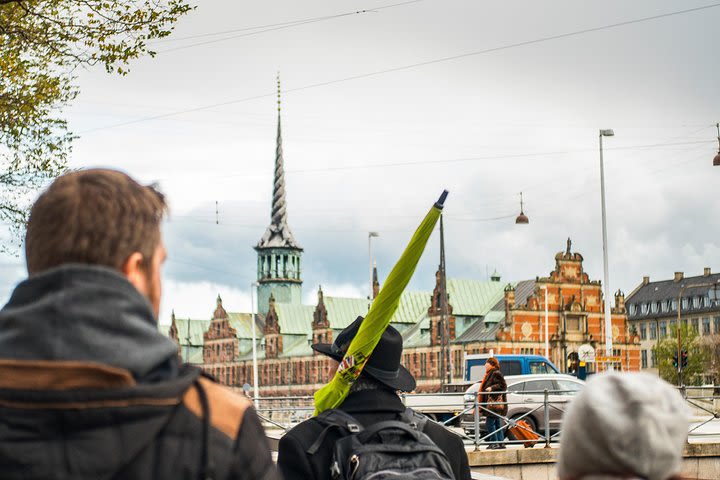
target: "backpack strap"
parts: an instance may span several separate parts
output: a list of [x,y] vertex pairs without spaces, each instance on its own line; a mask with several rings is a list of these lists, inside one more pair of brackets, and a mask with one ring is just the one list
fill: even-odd
[[373,424],[357,435],[359,442],[364,444],[365,443],[376,434],[381,431],[387,429],[392,429],[402,431],[407,436],[411,438],[415,441],[419,440],[420,435],[424,435],[416,427],[403,421],[395,421],[391,420],[389,421],[383,421]]
[[401,413],[401,420],[414,428],[419,432],[423,432],[426,424],[428,420],[428,417],[420,413],[415,411],[410,407],[406,407],[405,411]]
[[319,414],[315,420],[326,426],[316,440],[307,450],[306,452],[311,455],[315,454],[319,449],[323,442],[328,432],[333,429],[341,429],[353,434],[361,432],[363,428],[359,422],[351,415],[339,409],[330,409]]

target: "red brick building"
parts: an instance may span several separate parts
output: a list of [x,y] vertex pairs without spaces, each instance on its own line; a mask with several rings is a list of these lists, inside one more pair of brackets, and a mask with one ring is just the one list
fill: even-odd
[[[253,383],[252,345],[254,336],[257,342],[259,387],[262,396],[310,395],[327,381],[328,359],[310,349],[312,342],[331,342],[338,332],[368,310],[368,299],[325,296],[320,287],[316,305],[302,305],[301,249],[288,226],[279,110],[271,222],[255,249],[258,256],[258,292],[260,314],[253,319],[249,313],[226,312],[219,295],[211,321],[176,318],[174,312],[168,334],[178,342],[180,353],[186,361],[198,364],[225,384],[237,387]],[[544,354],[545,288],[548,300],[550,358],[563,372],[575,368],[579,346],[590,345],[600,357],[604,349],[604,304],[600,281],[591,281],[583,266],[583,255],[572,253],[569,239],[567,249],[555,255],[555,267],[549,276],[515,283],[502,283],[496,274],[489,280],[447,279],[448,324],[446,345],[449,350],[449,381],[461,381],[464,355],[483,352]],[[403,334],[405,349],[402,362],[418,380],[418,391],[436,391],[440,388],[442,339],[440,274],[436,274],[436,288],[431,292],[404,292],[391,324]],[[621,370],[638,370],[640,366],[639,338],[630,335],[622,292],[617,291],[612,315],[614,358]],[[375,295],[379,287],[376,274]]]

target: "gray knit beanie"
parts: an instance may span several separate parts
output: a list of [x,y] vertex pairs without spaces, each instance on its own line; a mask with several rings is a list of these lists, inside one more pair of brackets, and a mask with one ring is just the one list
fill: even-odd
[[559,479],[588,477],[594,475],[621,476],[635,476],[649,480],[665,480],[680,472],[683,448],[687,437],[689,418],[689,411],[683,398],[676,389],[654,375],[645,373],[618,373],[610,372],[594,376],[579,395],[574,399],[564,417],[557,468]]

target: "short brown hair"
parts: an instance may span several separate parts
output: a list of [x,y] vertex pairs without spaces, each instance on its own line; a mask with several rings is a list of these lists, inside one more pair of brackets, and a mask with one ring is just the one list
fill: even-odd
[[74,263],[101,265],[119,270],[130,255],[139,251],[148,265],[160,241],[160,224],[167,208],[164,196],[153,186],[143,186],[122,172],[105,169],[90,169],[64,174],[55,180],[33,205],[27,227],[25,247],[28,273],[32,275],[63,264]]

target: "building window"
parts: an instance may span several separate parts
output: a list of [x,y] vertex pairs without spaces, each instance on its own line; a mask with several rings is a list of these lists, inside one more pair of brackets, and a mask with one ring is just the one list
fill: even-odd
[[695,333],[699,333],[699,319],[697,318],[692,318],[691,321],[692,328]]
[[684,310],[688,309],[689,305],[689,300],[686,296],[685,298],[682,298],[681,306]]
[[629,307],[629,314],[631,315],[635,315],[636,311],[636,305],[634,304],[630,304]]
[[648,303],[645,303],[641,305],[642,314],[644,315],[648,313],[649,305]]
[[426,360],[427,354],[423,352],[420,356],[420,363],[421,377],[425,378],[426,374]]
[[649,325],[650,335],[650,339],[653,340],[657,338],[657,327],[656,323],[652,322],[650,322]]
[[669,301],[665,301],[661,303],[662,309],[663,312],[667,312],[669,311],[670,303]]
[[647,360],[647,350],[641,350],[641,368],[648,368]]
[[702,334],[705,335],[710,335],[711,333],[710,322],[710,318],[705,316],[702,320]]
[[578,317],[568,317],[566,320],[566,327],[568,331],[579,331],[580,329],[580,321]]
[[667,325],[666,321],[661,321],[659,325],[659,330],[660,338],[664,338],[667,337]]
[[677,300],[675,299],[671,299],[670,302],[672,312],[677,310]]
[[669,323],[671,332],[671,334],[677,333],[672,331],[675,329],[676,329],[676,322],[675,320],[671,320]]
[[716,316],[713,320],[714,332],[715,334],[720,335],[720,316]]
[[661,302],[652,302],[651,305],[651,312],[653,313],[657,313],[659,309],[659,303]]
[[641,340],[646,340],[647,338],[646,324],[643,322],[642,321],[639,325],[639,329],[640,335]]
[[706,307],[710,307],[710,300],[709,296],[704,296],[703,298],[702,296],[703,302],[703,306]]
[[651,367],[656,367],[656,354],[655,350],[651,350]]
[[695,297],[693,297],[693,308],[699,308],[700,306],[700,301],[701,297],[697,296]]

